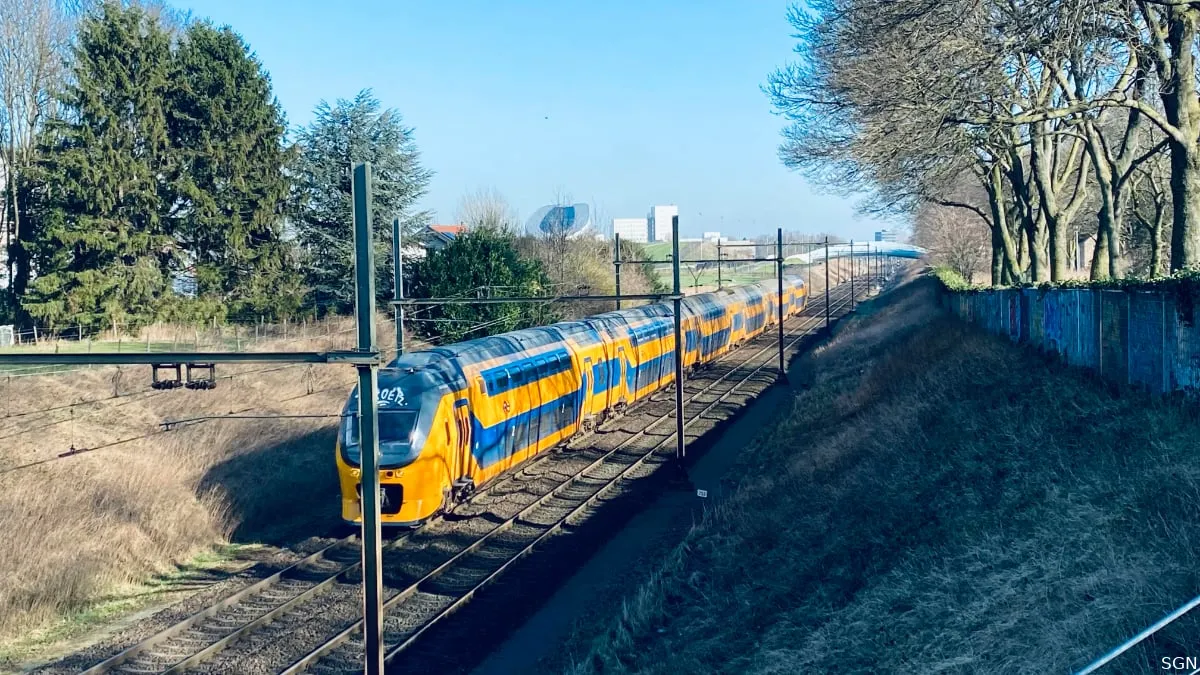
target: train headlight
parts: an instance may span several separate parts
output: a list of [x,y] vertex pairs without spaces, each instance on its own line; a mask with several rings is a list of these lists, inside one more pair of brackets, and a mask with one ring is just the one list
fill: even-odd
[[359,469],[355,468],[356,469],[351,469],[350,473],[353,478],[359,478],[361,474],[361,472]]

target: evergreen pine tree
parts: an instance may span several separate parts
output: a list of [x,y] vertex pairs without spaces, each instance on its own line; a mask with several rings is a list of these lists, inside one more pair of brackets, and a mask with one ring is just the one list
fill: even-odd
[[358,162],[372,162],[377,284],[379,299],[386,300],[392,293],[391,258],[391,218],[401,217],[403,234],[410,242],[428,220],[427,214],[414,212],[416,202],[424,194],[432,173],[421,166],[411,130],[403,125],[400,115],[392,109],[382,110],[379,101],[366,89],[349,101],[339,99],[334,106],[322,101],[317,107],[315,121],[299,133],[300,155],[296,164],[296,231],[303,250],[306,283],[320,312],[349,312],[353,307],[353,240],[351,192],[351,166]]
[[289,190],[285,172],[284,115],[272,95],[269,78],[240,36],[228,27],[217,28],[206,22],[190,24],[177,47],[167,110],[168,124],[177,159],[171,187],[174,197],[169,217],[195,283],[197,297],[235,313],[287,315],[298,309],[302,293],[290,246],[282,239],[283,206]]
[[[511,235],[497,230],[479,229],[456,238],[442,250],[434,251],[412,265],[407,287],[412,297],[460,297],[472,295],[479,289],[502,288],[498,295],[527,296],[547,295],[550,282],[540,261],[519,255]],[[558,320],[555,311],[548,304],[452,304],[422,307],[420,321],[412,322],[413,330],[423,337],[448,343],[546,324]]]
[[163,214],[167,194],[165,178],[173,173],[164,98],[169,82],[171,59],[169,38],[160,25],[139,7],[107,2],[82,22],[75,51],[72,76],[61,99],[58,118],[50,121],[42,140],[43,158],[35,170],[29,192],[38,196],[32,246],[38,274],[22,303],[26,312],[50,327],[79,323],[87,328],[131,327],[154,319],[170,289],[170,264],[177,252]]

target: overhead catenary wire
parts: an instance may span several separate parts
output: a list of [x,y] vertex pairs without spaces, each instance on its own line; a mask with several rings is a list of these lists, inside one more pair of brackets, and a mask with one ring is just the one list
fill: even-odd
[[[179,428],[220,420],[306,419],[341,418],[343,414],[292,414],[244,415],[244,413],[262,409],[268,405],[286,404],[309,396],[337,390],[345,390],[345,385],[340,384],[316,390],[311,390],[306,393],[272,401],[223,414],[206,415],[182,420],[168,420],[158,423],[159,429],[145,433],[109,442],[90,448],[72,448],[53,457],[46,458],[11,467],[0,469],[0,475],[34,467],[84,454],[107,449],[171,432]],[[64,423],[73,421],[77,422],[80,418],[74,417],[47,424],[38,428],[17,432],[0,438],[8,438]],[[395,347],[386,347],[380,350],[382,354],[395,353]],[[88,417],[107,411],[108,409],[90,412]],[[156,395],[172,393],[168,390],[152,392]],[[293,364],[310,366],[313,364]]]
[[[243,413],[261,409],[266,405],[256,405],[221,415],[213,415],[183,420],[160,422],[156,430],[86,448],[72,448],[55,456],[11,467],[0,469],[0,475],[6,474],[93,452],[108,449],[136,441],[143,440],[175,431],[177,426],[193,426],[207,422],[229,419],[261,419],[340,418],[342,414],[317,414],[309,415],[279,414],[248,416]],[[343,384],[314,391],[310,394],[303,394],[270,402],[270,404],[285,404],[308,396],[336,390],[345,390]]]
[[[132,391],[119,393],[101,398],[95,398],[44,408],[22,410],[18,412],[12,412],[6,407],[3,415],[0,415],[0,423],[14,419],[49,413],[58,412],[89,405],[101,405],[120,398],[126,398],[145,394],[149,397],[170,393],[170,390],[158,390],[148,387]],[[300,367],[310,367],[314,364],[302,363],[295,363],[243,370],[219,376],[215,379],[230,381],[252,375],[272,373]],[[52,375],[56,373],[33,373],[23,374],[1,373],[0,378],[0,390],[8,389],[13,378],[37,375]],[[341,330],[321,335],[286,339],[271,339],[272,344],[327,337],[346,333],[350,330]],[[61,423],[65,420],[59,420],[27,431],[35,430]],[[4,396],[6,403],[16,399],[11,396]],[[383,353],[393,352],[395,348],[384,348]]]

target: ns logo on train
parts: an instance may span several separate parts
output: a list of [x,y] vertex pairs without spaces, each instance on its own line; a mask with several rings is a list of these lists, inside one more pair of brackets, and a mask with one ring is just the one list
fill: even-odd
[[[478,487],[674,382],[674,318],[670,304],[658,303],[543,327],[512,332],[403,355],[380,371],[379,416],[381,507],[384,525],[415,526],[469,496]],[[774,282],[691,296],[682,300],[683,364],[686,369],[711,361],[776,324],[780,304]],[[357,389],[347,400],[336,449],[344,521],[361,521]],[[802,310],[807,294],[803,279],[784,278],[783,311],[788,317]]]

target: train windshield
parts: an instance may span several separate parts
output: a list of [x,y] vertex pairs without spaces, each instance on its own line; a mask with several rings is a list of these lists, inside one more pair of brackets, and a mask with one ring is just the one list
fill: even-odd
[[[411,436],[417,421],[418,411],[408,410],[380,410],[378,414],[380,443],[411,442]],[[349,417],[349,432],[347,436],[347,445],[359,445],[359,416],[355,414]]]

